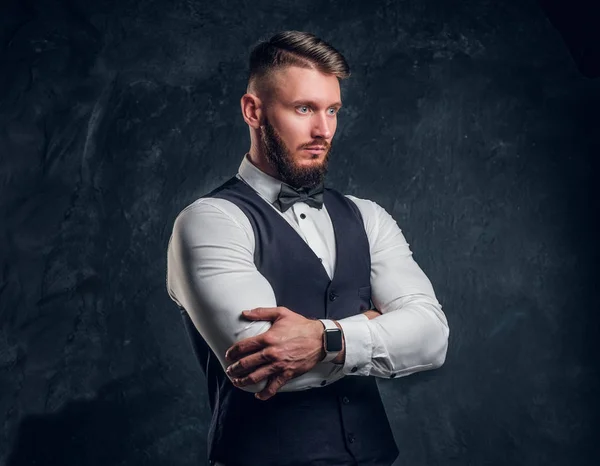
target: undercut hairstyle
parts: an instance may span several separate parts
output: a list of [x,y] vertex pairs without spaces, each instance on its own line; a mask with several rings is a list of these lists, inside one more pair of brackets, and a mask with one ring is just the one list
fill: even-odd
[[335,75],[340,80],[348,78],[350,74],[350,69],[343,55],[329,44],[310,33],[298,31],[284,31],[276,34],[268,40],[259,43],[250,51],[248,89],[265,90],[264,85],[269,83],[273,72],[291,66],[296,66],[308,69],[315,69],[327,74]]

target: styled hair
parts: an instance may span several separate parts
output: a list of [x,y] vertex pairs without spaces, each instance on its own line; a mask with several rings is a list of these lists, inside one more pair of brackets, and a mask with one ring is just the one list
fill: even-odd
[[309,69],[316,69],[327,74],[333,74],[340,80],[350,77],[349,67],[343,55],[329,44],[310,33],[298,31],[284,31],[276,34],[268,40],[258,43],[252,50],[250,56],[248,86],[254,86],[257,81],[264,81],[264,77],[268,79],[273,71],[283,69],[289,66],[296,66]]

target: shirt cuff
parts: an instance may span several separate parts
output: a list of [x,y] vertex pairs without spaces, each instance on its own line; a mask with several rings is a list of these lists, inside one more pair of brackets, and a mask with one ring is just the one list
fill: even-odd
[[331,384],[344,377],[341,365],[337,365],[330,362],[319,362],[314,368],[298,377],[293,378],[276,391],[279,392],[287,392],[300,391],[313,388],[320,388]]
[[373,344],[370,330],[368,324],[369,319],[365,314],[361,314],[338,320],[337,321],[342,328],[345,344],[345,359],[342,370],[345,375],[354,375],[369,376],[372,366],[371,357]]

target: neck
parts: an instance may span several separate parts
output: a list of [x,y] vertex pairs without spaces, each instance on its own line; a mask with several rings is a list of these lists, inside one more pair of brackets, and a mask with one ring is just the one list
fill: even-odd
[[253,141],[249,150],[247,154],[248,159],[252,164],[263,172],[281,181],[278,173],[276,169],[269,163],[264,155]]

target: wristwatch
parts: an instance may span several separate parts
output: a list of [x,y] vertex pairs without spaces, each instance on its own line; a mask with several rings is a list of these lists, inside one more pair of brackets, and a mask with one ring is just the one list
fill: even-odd
[[322,362],[328,362],[334,359],[342,349],[342,332],[332,320],[328,319],[319,319],[324,327],[323,340],[323,344],[326,354],[326,355]]

